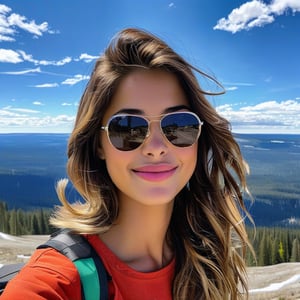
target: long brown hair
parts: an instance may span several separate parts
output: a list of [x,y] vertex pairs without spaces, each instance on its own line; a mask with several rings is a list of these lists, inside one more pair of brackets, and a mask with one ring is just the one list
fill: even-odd
[[245,265],[244,258],[246,246],[250,246],[245,229],[242,213],[247,215],[242,195],[243,190],[246,190],[246,180],[247,166],[242,157],[239,147],[232,134],[229,122],[220,116],[205,97],[209,93],[202,90],[198,83],[194,73],[199,72],[203,76],[207,75],[188,63],[159,38],[147,32],[137,29],[124,29],[111,42],[104,54],[100,56],[96,63],[89,82],[81,99],[74,128],[69,139],[68,150],[68,175],[73,185],[83,198],[81,202],[70,204],[65,196],[67,180],[61,180],[57,186],[57,192],[63,206],[58,208],[50,222],[57,227],[66,227],[80,233],[101,233],[110,227],[118,215],[118,201],[116,189],[108,174],[104,161],[99,158],[100,132],[103,116],[121,80],[132,71],[138,68],[163,70],[176,75],[188,99],[191,110],[197,114],[204,123],[198,143],[198,155],[196,169],[187,186],[176,197],[168,235],[176,256],[176,267],[173,285],[173,299],[239,299],[247,295],[247,284],[245,278]]

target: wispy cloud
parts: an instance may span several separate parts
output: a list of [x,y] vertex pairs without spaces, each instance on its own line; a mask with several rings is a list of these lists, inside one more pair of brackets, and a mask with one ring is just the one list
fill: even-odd
[[52,88],[57,87],[60,85],[57,83],[46,83],[42,84],[35,85],[32,87],[41,88]]
[[245,87],[250,86],[248,87],[253,86],[254,86],[254,83],[244,82],[223,82],[224,85],[228,85],[239,86],[247,86]]
[[[69,56],[59,60],[49,60],[41,59],[41,60],[33,58],[32,54],[27,54],[25,51],[21,50],[6,49],[0,48],[0,62],[5,63],[11,63],[15,64],[25,62],[29,62],[34,64],[35,65],[47,66],[51,65],[56,66],[62,66],[66,64],[70,63],[73,61],[77,61],[75,62],[82,61],[88,63],[98,58],[98,56],[95,56],[84,53],[79,56],[79,58],[73,58]],[[1,29],[1,25],[0,23],[0,27]]]
[[38,110],[34,110],[26,108],[16,108],[9,106],[5,106],[7,107],[2,108],[2,110],[0,110],[0,116],[2,112],[4,115],[5,113],[10,112],[10,113],[19,115],[20,114],[26,114],[27,117],[27,114],[36,114],[40,112]]
[[20,71],[12,71],[0,72],[0,74],[13,75],[23,75],[35,73],[40,73],[42,72],[39,66],[38,68],[32,69],[28,69]]
[[221,18],[213,28],[215,30],[221,30],[228,31],[234,33],[244,30],[249,30],[255,27],[262,27],[267,24],[274,22],[276,17],[281,15],[291,10],[293,13],[300,12],[300,1],[296,0],[272,0],[271,2],[265,3],[259,0],[253,0],[247,2],[243,4],[238,8],[236,8],[229,14],[227,18]]
[[0,41],[11,42],[16,41],[14,36],[18,33],[18,29],[23,30],[31,34],[36,38],[41,36],[45,33],[49,33],[52,34],[56,32],[54,30],[50,30],[48,22],[43,22],[39,24],[36,23],[35,20],[28,20],[27,17],[20,15],[16,13],[11,13],[12,9],[4,4],[0,4]]
[[90,76],[78,74],[76,76],[75,74],[73,78],[69,78],[63,81],[61,84],[66,85],[74,85],[81,81],[85,80],[89,80]]
[[82,53],[79,57],[80,58],[75,59],[75,61],[83,61],[87,63],[88,63],[98,58],[100,56],[96,56],[90,55],[86,53]]
[[238,89],[238,87],[237,86],[234,86],[230,87],[225,87],[225,90],[228,91],[233,91]]
[[22,50],[18,50],[18,54],[19,52],[22,58],[22,61],[27,61],[32,63],[36,65],[43,65],[45,66],[50,65],[61,66],[71,62],[72,60],[72,58],[70,57],[66,57],[62,59],[57,61],[41,60],[34,59],[31,54],[27,54],[26,52]]
[[31,103],[34,105],[41,106],[45,106],[44,105],[42,102],[39,101],[35,101]]
[[46,66],[51,65],[58,66],[62,66],[71,62],[72,58],[68,56],[62,59],[57,61],[53,60],[40,60],[34,59],[32,55],[31,54],[27,54],[25,51],[21,50],[3,49],[4,48],[0,49],[0,62],[9,63],[15,63],[13,64],[20,63],[25,62],[25,61],[33,63],[35,65],[41,65]]
[[225,90],[228,91],[234,91],[239,89],[239,87],[250,87],[255,85],[253,83],[241,82],[223,82],[224,87],[225,85]]
[[300,113],[300,101],[296,99],[294,100],[287,100],[279,102],[277,101],[268,101],[256,104],[257,105],[240,106],[236,106],[228,104],[216,107],[218,112],[232,123],[234,129],[239,131],[241,129],[246,127],[251,130],[251,127],[255,132],[259,127],[261,131],[283,130],[281,129],[289,130],[292,132],[296,132],[300,133],[300,121],[299,117]]

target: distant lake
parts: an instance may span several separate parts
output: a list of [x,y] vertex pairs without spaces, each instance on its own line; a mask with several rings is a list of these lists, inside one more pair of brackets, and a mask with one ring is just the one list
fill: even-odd
[[[58,203],[54,188],[56,181],[61,178],[66,176],[67,146],[68,134],[0,134],[0,200],[5,200],[12,207],[30,208],[39,206],[50,207]],[[248,181],[251,190],[256,200],[253,212],[263,222],[265,210],[272,208],[277,210],[275,220],[291,217],[291,213],[300,218],[300,182],[300,135],[237,134],[236,138],[243,154],[250,166],[251,172]]]

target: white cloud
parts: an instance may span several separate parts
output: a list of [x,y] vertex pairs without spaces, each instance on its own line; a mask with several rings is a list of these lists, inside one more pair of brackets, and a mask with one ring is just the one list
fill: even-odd
[[45,83],[43,84],[39,84],[34,86],[34,87],[39,88],[52,88],[57,87],[60,85],[57,83]]
[[65,57],[64,59],[54,62],[54,65],[59,66],[61,66],[71,62],[72,60],[72,58],[70,57]]
[[238,87],[236,86],[231,86],[233,87],[229,87],[225,88],[227,92],[228,91],[233,91],[238,89]]
[[27,61],[32,63],[36,65],[43,65],[45,66],[50,65],[61,66],[71,62],[72,60],[72,58],[70,57],[65,57],[64,59],[56,61],[42,60],[38,60],[33,58],[31,54],[27,54],[26,52],[22,50],[18,50],[23,59],[23,61]]
[[[58,115],[54,116],[43,116],[38,110],[34,110],[25,108],[16,108],[11,106],[7,106],[0,109],[0,132],[70,132],[70,131],[75,119],[75,116],[70,116],[63,114]],[[44,105],[41,101],[34,101],[33,104],[39,106]]]
[[262,1],[258,0],[253,0],[247,2],[243,4],[238,8],[233,9],[227,18],[221,18],[213,28],[215,30],[223,30],[235,33],[242,30],[249,30],[255,27],[261,27],[267,24],[274,22],[276,17],[283,14],[289,10],[291,10],[293,13],[300,12],[300,0],[273,0],[267,4]]
[[13,50],[7,49],[0,49],[0,62],[9,63],[19,63],[23,61],[23,59],[21,58],[19,53]]
[[7,106],[2,109],[2,114],[4,110],[4,112],[7,112],[16,113],[18,116],[21,112],[21,114],[35,114],[39,113],[39,111],[25,108],[14,108],[10,106]]
[[0,132],[70,132],[75,120],[75,116],[70,116],[63,114],[55,116],[41,116],[31,114],[32,110],[22,109],[12,109],[7,107],[0,109]]
[[245,87],[250,86],[254,86],[254,85],[253,83],[241,82],[223,82],[223,84],[227,85],[242,86],[247,86]]
[[85,80],[89,80],[90,76],[78,74],[73,77],[74,78],[69,78],[62,82],[61,83],[61,84],[68,85],[74,85],[81,81]]
[[51,34],[56,33],[54,30],[50,30],[47,22],[43,22],[39,24],[36,23],[35,20],[28,20],[27,17],[21,15],[16,13],[11,13],[11,8],[5,5],[0,4],[0,42],[2,41],[11,42],[16,41],[14,37],[18,31],[17,29],[20,29],[34,35],[34,37],[39,37],[43,35],[43,34],[47,32]]
[[40,60],[34,59],[32,55],[31,54],[27,54],[25,51],[21,50],[17,50],[5,49],[1,48],[0,51],[0,62],[11,63],[20,63],[26,61],[33,63],[35,65],[42,65],[46,66],[51,65],[58,66],[62,66],[71,62],[72,58],[68,56],[60,60],[56,61],[44,60]]
[[48,23],[46,22],[44,22],[40,24],[36,24],[34,20],[28,22],[26,17],[18,14],[12,13],[7,19],[10,26],[16,26],[28,32],[38,36],[42,36],[43,33],[48,31]]
[[[216,108],[219,113],[231,122],[234,132],[267,133],[300,133],[300,99],[293,99],[282,101],[268,101],[259,103],[255,105],[245,105],[244,103],[228,104],[221,105]],[[69,115],[63,114],[51,116],[46,116],[37,110],[25,108],[17,108],[10,106],[0,108],[0,132],[70,132],[75,120],[75,115]],[[35,101],[32,103],[38,107],[44,105],[41,101]],[[71,102],[63,102],[61,106],[72,106]]]
[[86,53],[82,53],[78,59],[75,60],[78,61],[82,60],[87,63],[88,63],[96,59],[98,59],[99,56],[93,56]]
[[3,13],[3,15],[10,12],[11,10],[9,7],[3,4],[0,4],[0,15],[2,15]]
[[280,15],[287,11],[289,9],[291,9],[293,13],[300,12],[300,4],[299,0],[273,0],[270,5],[271,11],[277,14],[278,15]]
[[[0,34],[0,43],[2,41],[6,42],[10,42],[14,41],[14,39],[4,35]],[[1,29],[0,27],[0,31],[1,33]]]
[[238,131],[243,128],[247,127],[251,131],[257,131],[258,129],[268,131],[281,130],[285,130],[288,132],[296,132],[300,133],[300,121],[299,117],[300,113],[300,101],[296,99],[294,100],[287,100],[279,102],[277,101],[270,101],[259,103],[255,105],[245,106],[242,107],[228,104],[220,106],[216,108],[219,113],[231,122],[234,129]]
[[42,102],[38,101],[35,101],[31,104],[39,106],[43,106],[44,104]]
[[24,75],[32,73],[41,73],[41,71],[40,67],[34,69],[30,69],[19,71],[12,71],[0,72],[0,74],[15,75]]

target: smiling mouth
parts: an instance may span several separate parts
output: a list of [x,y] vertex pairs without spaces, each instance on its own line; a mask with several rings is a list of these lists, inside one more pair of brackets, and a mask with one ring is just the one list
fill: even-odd
[[165,180],[172,176],[176,171],[177,169],[177,167],[171,167],[173,168],[168,167],[168,168],[160,166],[153,166],[149,167],[145,167],[138,169],[133,170],[134,173],[141,178],[148,181],[157,182]]

